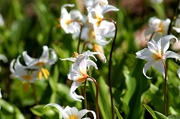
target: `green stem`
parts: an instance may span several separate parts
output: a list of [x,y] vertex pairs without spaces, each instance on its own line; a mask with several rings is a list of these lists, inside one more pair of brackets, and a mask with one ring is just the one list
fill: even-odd
[[164,114],[166,117],[167,113],[167,69],[165,61],[162,59],[161,59],[164,66],[165,77],[164,78]]
[[77,49],[77,53],[79,53],[79,49],[81,40],[82,29],[83,25],[82,27],[81,23],[78,22],[80,26],[80,30],[78,42]]
[[85,109],[87,109],[87,104],[86,91],[86,86],[87,80],[85,80],[84,84],[83,93],[84,101]]
[[167,35],[169,35],[171,33],[173,22],[176,18],[176,14],[177,14],[179,8],[180,0],[178,0],[176,6],[177,4],[173,17],[172,16],[171,20],[168,30]]

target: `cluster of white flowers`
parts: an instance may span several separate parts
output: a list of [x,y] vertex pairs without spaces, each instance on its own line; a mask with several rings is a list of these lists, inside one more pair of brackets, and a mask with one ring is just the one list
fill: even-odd
[[[96,69],[98,69],[96,64],[91,58],[97,60],[95,56],[96,55],[104,62],[106,62],[106,57],[104,56],[104,52],[102,46],[103,46],[107,44],[112,40],[108,40],[106,39],[112,38],[115,34],[115,26],[113,22],[104,18],[104,14],[111,11],[118,11],[118,10],[115,6],[109,5],[107,0],[84,0],[84,4],[87,10],[87,15],[83,15],[80,11],[76,10],[72,10],[68,12],[66,8],[69,7],[74,7],[74,5],[72,4],[66,4],[62,6],[61,11],[60,19],[59,20],[61,28],[66,32],[64,33],[68,33],[72,34],[73,38],[75,38],[79,37],[81,41],[82,40],[86,40],[84,41],[87,42],[92,46],[93,44],[93,50],[96,52],[92,52],[88,50],[80,54],[75,52],[73,56],[74,57],[61,59],[62,60],[68,60],[73,62],[73,63],[70,68],[70,70],[68,74],[68,79],[72,80],[73,82],[71,86],[69,94],[72,99],[81,102],[84,97],[75,93],[76,90],[85,80],[94,81],[91,76],[88,75],[88,71],[90,67],[91,66],[92,66]],[[74,108],[66,107],[64,110],[60,105],[56,104],[48,104],[48,106],[55,106],[61,113],[64,119],[78,119],[82,118],[85,114],[86,113],[90,112],[94,115],[94,119],[96,119],[96,116],[94,111],[84,109],[78,112],[77,108],[73,107]]]
[[[173,35],[167,35],[167,34],[171,20],[167,18],[168,19],[164,20],[159,19],[156,17],[151,17],[149,20],[149,27],[145,33],[145,36],[151,35],[150,40],[147,44],[147,48],[145,48],[137,52],[136,53],[136,57],[140,59],[146,60],[147,62],[144,67],[143,69],[143,73],[147,78],[151,78],[146,75],[147,70],[153,65],[154,65],[154,68],[158,70],[163,76],[165,79],[165,70],[168,70],[164,68],[166,67],[166,65],[165,60],[168,58],[174,58],[178,60],[180,59],[180,55],[172,51],[168,51],[168,50],[170,46],[171,40],[175,39],[175,42],[178,42],[178,39]],[[179,32],[179,28],[178,27],[179,19],[176,19],[175,24],[176,25],[172,28],[175,30],[178,32]],[[178,72],[178,76],[180,77],[180,69],[176,72]]]
[[115,28],[113,23],[106,20],[103,20],[104,16],[103,15],[108,12],[111,11],[117,11],[119,10],[115,7],[111,5],[109,5],[107,0],[90,0],[88,1],[84,0],[84,3],[87,9],[88,14],[86,15],[81,14],[81,12],[77,10],[71,10],[69,13],[66,9],[66,7],[74,7],[74,4],[67,4],[63,5],[61,9],[61,13],[59,21],[60,21],[60,25],[64,30],[67,33],[71,33],[73,36],[74,39],[80,35],[80,32],[82,32],[81,39],[88,40],[92,37],[95,38],[95,42],[101,45],[105,45],[110,42],[105,39],[114,36],[114,32]]

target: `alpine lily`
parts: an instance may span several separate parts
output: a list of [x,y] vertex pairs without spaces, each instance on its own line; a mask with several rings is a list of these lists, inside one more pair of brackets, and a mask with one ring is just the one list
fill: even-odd
[[163,76],[164,78],[165,76],[165,71],[164,64],[165,66],[165,61],[167,58],[171,58],[180,59],[180,55],[175,53],[176,52],[170,51],[168,51],[168,49],[170,45],[170,41],[173,39],[175,39],[177,43],[178,39],[174,36],[172,35],[168,35],[163,37],[158,41],[156,43],[156,41],[152,39],[149,43],[148,41],[147,48],[145,48],[137,52],[136,53],[136,57],[140,59],[146,60],[147,62],[144,67],[143,69],[143,73],[146,77],[150,79],[151,78],[153,78],[148,76],[147,77],[146,73],[149,68],[153,65],[154,65],[155,69],[157,69]]
[[47,104],[45,107],[49,106],[53,106],[58,109],[58,110],[61,114],[63,118],[64,119],[91,119],[87,117],[83,118],[83,117],[85,114],[90,112],[91,113],[92,113],[94,119],[96,119],[96,115],[94,111],[85,109],[83,109],[79,111],[78,110],[76,107],[72,107],[72,108],[68,106],[67,106],[64,108],[61,106],[55,103],[49,103],[51,104]]

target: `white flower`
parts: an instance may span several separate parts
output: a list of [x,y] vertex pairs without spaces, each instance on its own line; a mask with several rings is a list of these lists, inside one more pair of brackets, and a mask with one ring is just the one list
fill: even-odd
[[81,84],[82,83],[86,80],[92,81],[92,80],[87,73],[87,71],[90,67],[91,66],[96,67],[94,68],[98,69],[96,63],[89,58],[92,57],[96,60],[95,56],[94,55],[96,54],[103,55],[101,56],[105,58],[103,58],[106,63],[106,59],[104,55],[98,52],[92,52],[88,51],[81,54],[76,54],[75,57],[62,59],[63,60],[69,60],[74,62],[71,67],[70,70],[70,72],[68,74],[68,79],[72,80],[73,82],[71,86],[70,93],[70,97],[75,100],[80,101],[82,100],[80,99],[85,99],[81,96],[76,94],[75,91]]
[[68,106],[64,107],[66,108],[64,110],[60,105],[53,103],[49,103],[51,104],[47,104],[45,107],[49,106],[53,106],[58,109],[58,110],[61,114],[63,118],[64,119],[91,119],[87,117],[83,118],[83,117],[86,113],[90,113],[89,112],[93,114],[93,118],[96,119],[96,115],[94,111],[85,109],[78,111],[79,110],[75,107],[72,107],[72,108]]
[[40,72],[36,69],[28,69],[28,67],[22,65],[19,61],[19,60],[21,56],[18,56],[17,60],[15,60],[15,59],[11,61],[10,68],[11,71],[16,77],[24,82],[28,82],[32,83],[36,81],[37,81],[38,72]]
[[2,15],[0,13],[0,26],[4,26],[4,20]]
[[170,45],[170,40],[175,39],[177,43],[177,41],[178,41],[176,37],[172,35],[168,35],[163,37],[158,41],[157,42],[153,40],[152,40],[147,44],[148,48],[144,48],[144,49],[137,52],[136,53],[136,57],[140,59],[146,60],[147,62],[144,67],[143,69],[143,73],[147,78],[151,78],[146,75],[147,70],[153,65],[154,65],[155,69],[157,69],[163,76],[164,78],[165,76],[165,71],[164,67],[165,63],[164,65],[166,59],[168,58],[172,58],[179,59],[180,57],[180,55],[175,53],[176,52],[171,51],[167,51]]
[[109,43],[111,40],[111,39],[108,41],[106,40],[107,38],[112,38],[115,34],[115,27],[113,23],[105,20],[103,20],[98,26],[94,25],[94,31],[96,42],[101,45],[105,45]]
[[156,17],[151,17],[149,20],[149,27],[146,32],[145,35],[146,36],[150,35],[151,33],[151,35],[154,34],[153,38],[155,39],[153,40],[157,40],[160,39],[163,35],[167,35],[167,31],[170,23],[170,19],[163,20],[159,19]]
[[[41,56],[39,57],[41,58],[34,58],[30,57],[27,53],[27,51],[25,51],[22,53],[25,63],[29,69],[35,69],[40,70],[38,74],[39,79],[43,78],[42,77],[42,73],[44,75],[45,79],[47,79],[49,75],[49,71],[48,70],[44,68],[44,66],[51,65],[55,63],[57,59],[57,56],[54,50],[50,48],[46,47],[48,46],[43,46],[43,51]],[[50,56],[51,54],[51,58]]]
[[79,12],[81,11],[75,10],[71,10],[68,14],[68,10],[67,12],[66,7],[74,7],[74,4],[66,4],[62,6],[61,11],[60,21],[60,25],[66,33],[70,33],[74,35],[73,37],[77,37],[79,35],[81,27],[80,22],[82,19],[83,21],[83,17],[81,13]]
[[171,27],[178,33],[180,33],[180,15],[179,15],[175,22],[175,26]]

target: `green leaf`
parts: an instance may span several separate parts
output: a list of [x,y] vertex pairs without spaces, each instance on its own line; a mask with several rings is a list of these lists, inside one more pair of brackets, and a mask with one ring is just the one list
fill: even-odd
[[48,108],[46,107],[45,109],[45,105],[39,105],[35,106],[31,108],[30,109],[32,113],[38,116],[44,117],[43,116],[51,118],[55,118],[56,117],[57,118],[59,114],[57,110],[54,108]]
[[15,105],[11,104],[10,103],[5,101],[6,100],[0,99],[0,104],[1,110],[0,111],[1,111],[0,115],[1,113],[0,117],[1,119],[4,115],[5,117],[6,118],[21,119],[25,119],[24,115],[21,113],[21,112]]
[[143,104],[147,111],[150,113],[153,118],[154,119],[158,119],[156,116],[156,114],[154,112],[148,105],[144,104]]
[[166,116],[159,112],[155,111],[153,112],[155,113],[157,118],[160,119],[168,119]]
[[169,118],[167,119],[180,119],[180,115],[171,115],[167,117]]
[[116,115],[117,113],[118,119],[123,119],[123,118],[120,114],[117,108],[115,107],[114,107]]

